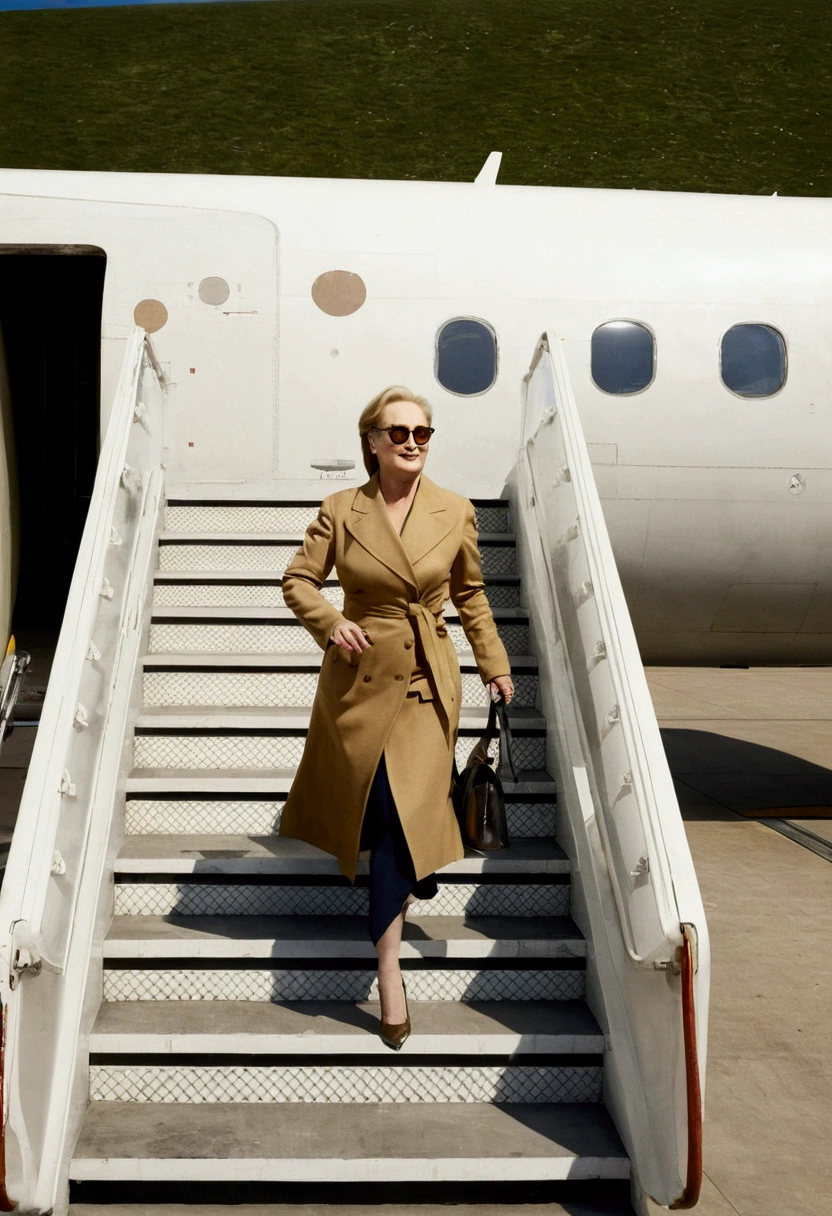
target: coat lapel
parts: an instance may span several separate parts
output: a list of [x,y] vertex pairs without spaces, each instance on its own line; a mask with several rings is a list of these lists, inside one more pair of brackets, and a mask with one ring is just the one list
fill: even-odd
[[400,540],[413,567],[449,533],[457,521],[457,513],[448,509],[448,498],[437,485],[428,479],[422,474],[411,512]]
[[[378,477],[375,473],[368,482],[357,490],[352,505],[352,512],[346,522],[347,529],[365,549],[400,577],[406,583],[417,589],[418,585],[411,564],[400,537],[396,534],[380,492]],[[422,489],[421,483],[416,495],[417,500]]]

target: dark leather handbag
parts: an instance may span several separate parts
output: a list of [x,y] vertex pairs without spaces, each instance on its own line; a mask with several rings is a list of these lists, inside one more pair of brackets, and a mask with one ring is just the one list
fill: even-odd
[[[454,762],[453,803],[464,844],[475,849],[489,851],[510,847],[510,840],[506,816],[503,782],[510,775],[515,783],[518,779],[511,752],[511,734],[505,702],[501,696],[499,701],[492,700],[485,733],[473,748],[461,773]],[[500,759],[498,772],[493,769],[493,760],[488,755],[488,746],[497,735],[497,721],[499,717]]]

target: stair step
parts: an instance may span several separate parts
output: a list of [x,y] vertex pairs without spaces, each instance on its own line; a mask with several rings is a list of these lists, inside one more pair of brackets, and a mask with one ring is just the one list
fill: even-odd
[[281,1105],[234,1103],[168,1105],[151,1103],[94,1102],[87,1112],[70,1166],[71,1180],[204,1182],[288,1181],[451,1181],[628,1178],[629,1161],[609,1116],[598,1104],[502,1105],[484,1103],[467,1106],[463,1119],[453,1104],[383,1103],[297,1105],[289,1112]]
[[[145,838],[152,834],[205,837],[241,834],[247,843],[253,837],[265,837],[267,850],[274,841],[282,815],[285,793],[266,798],[256,794],[234,798],[221,794],[206,793],[203,797],[173,794],[150,796],[128,795],[125,805],[125,832],[130,836]],[[498,856],[515,857],[525,838],[550,838],[554,832],[555,818],[554,795],[526,795],[517,800],[510,796],[506,798],[507,821],[513,844],[510,851],[488,855],[489,866]],[[317,856],[326,857],[334,867],[332,859],[316,850]]]
[[[267,502],[260,500],[237,502],[220,500],[206,501],[186,501],[170,498],[165,505],[165,529],[182,532],[240,530],[257,531],[304,530],[318,515],[320,502]],[[500,531],[507,530],[508,505],[505,501],[475,506],[478,529]]]
[[[106,962],[103,971],[103,1001],[108,1002],[180,1002],[229,1007],[274,1002],[369,1001],[377,999],[377,978],[375,960],[365,964],[349,960],[320,959],[313,964],[301,957],[295,964],[271,960],[253,964],[245,959],[227,959],[213,964],[172,959],[136,959]],[[522,1001],[581,1001],[585,994],[585,962],[583,958],[531,958],[524,961],[477,959],[470,961],[436,959],[424,964],[409,958],[404,964],[410,1004],[431,1001],[451,1003]]]
[[[390,1052],[376,1034],[380,1006],[375,1002],[301,1002],[293,1005],[258,1002],[134,1002],[103,1003],[91,1035],[89,1049],[93,1054],[250,1055],[290,1054],[379,1056],[390,1061]],[[414,1015],[413,1032],[404,1049],[408,1054],[454,1056],[490,1055],[585,1054],[604,1052],[604,1036],[587,1006],[581,1001],[517,1001],[458,1003],[449,1001],[420,1001]]]
[[[184,732],[158,727],[136,727],[133,756],[136,769],[179,770],[186,769],[211,770],[265,769],[269,771],[295,769],[300,763],[306,740],[306,731],[286,729],[282,732],[252,728],[236,731],[205,727]],[[546,759],[546,742],[544,734],[525,734],[513,731],[512,752],[518,768],[542,767]],[[460,770],[464,767],[479,733],[459,733],[455,747],[455,759]],[[488,749],[491,755],[498,754],[500,744],[494,740]]]
[[305,1058],[298,1062],[265,1057],[240,1063],[194,1056],[173,1063],[132,1057],[118,1062],[90,1060],[89,1095],[92,1101],[181,1104],[242,1102],[262,1104],[347,1104],[388,1103],[473,1104],[489,1102],[502,1105],[579,1102],[600,1103],[602,1060],[601,1055],[541,1056],[531,1064],[520,1061],[492,1060],[461,1063],[423,1059],[410,1061],[402,1052],[393,1065],[388,1059],[333,1061]]
[[[268,880],[229,881],[223,878],[217,881],[181,876],[175,881],[140,879],[123,879],[114,886],[114,915],[199,917],[234,916],[313,916],[344,917],[367,916],[369,912],[369,890],[366,884],[313,883],[303,880],[291,881],[286,877]],[[436,896],[428,900],[413,900],[408,913],[416,917],[463,917],[473,923],[483,917],[544,917],[568,915],[570,910],[570,890],[567,882],[488,882],[464,883],[442,881]]]
[[[153,600],[154,608],[186,607],[193,605],[231,606],[236,605],[263,606],[285,606],[280,578],[263,573],[230,570],[222,573],[196,570],[186,573],[179,571],[157,571],[154,577]],[[493,609],[520,606],[520,579],[518,575],[484,575],[486,596]],[[321,595],[341,609],[344,600],[343,591],[338,580],[329,579],[321,586]]]
[[[204,729],[245,732],[249,730],[292,731],[307,731],[311,712],[305,708],[273,706],[231,707],[220,705],[144,707],[138,716],[135,725],[137,731],[162,730],[182,733]],[[540,711],[532,707],[512,707],[508,713],[513,736],[526,737],[531,731],[545,736],[547,722]],[[461,732],[478,738],[486,728],[488,716],[487,707],[463,707],[460,713],[459,728]]]
[[[287,1002],[361,1002],[377,999],[377,973],[374,960],[299,959],[296,963],[274,960],[251,963],[247,958],[208,962],[138,958],[125,960],[106,960],[103,973],[103,996],[106,1003],[191,1003],[211,1008]],[[435,1002],[449,1003],[538,1001],[555,1002],[581,1000],[585,994],[585,959],[568,957],[560,959],[546,958],[479,960],[432,959],[428,962],[406,958],[404,965],[410,1003]]]
[[[159,534],[159,542],[166,545],[201,544],[208,546],[228,544],[244,545],[251,544],[267,546],[292,545],[296,548],[302,543],[305,528],[296,528],[283,530],[237,529],[209,529],[179,530],[166,528]],[[483,530],[478,532],[478,545],[483,548],[515,544],[515,534],[510,531],[487,531]]]
[[[525,1202],[523,1198],[502,1201],[493,1195],[477,1204],[455,1203],[453,1216],[552,1216],[634,1216],[633,1209],[623,1191],[627,1184],[601,1184],[607,1193],[599,1196],[597,1184],[592,1188],[596,1194],[582,1197],[587,1201],[565,1200],[566,1206],[560,1202]],[[194,1216],[194,1205],[186,1203],[139,1203],[93,1203],[77,1202],[69,1205],[69,1216]],[[257,1203],[234,1203],[233,1216],[357,1216],[356,1204],[307,1203],[287,1204]],[[448,1216],[448,1205],[439,1198],[436,1203],[378,1203],[368,1198],[364,1211],[369,1210],[369,1204],[381,1216]],[[213,1206],[209,1203],[199,1203],[199,1216],[228,1216],[228,1206]],[[588,1183],[579,1184],[583,1191],[593,1185]],[[449,1184],[444,1184],[442,1193],[447,1194]],[[135,1184],[128,1184],[128,1190],[135,1191]],[[216,1199],[216,1184],[210,1185]],[[470,1195],[471,1185],[467,1184],[465,1191]]]
[[[355,887],[340,875],[335,859],[309,845],[287,838],[267,838],[256,843],[244,837],[179,838],[178,851],[172,848],[168,838],[137,837],[123,847],[115,865],[115,915],[237,916],[296,915],[359,916],[368,914],[367,861],[361,861]],[[413,903],[410,914],[417,916],[567,916],[570,909],[569,864],[562,851],[548,841],[529,840],[490,856],[475,852],[439,872],[439,893],[432,899]]]
[[[153,614],[153,620],[163,621],[185,619],[189,621],[247,621],[287,623],[293,626],[304,628],[291,609],[286,607],[261,607],[246,605],[240,605],[228,608],[217,606],[196,606],[183,613],[165,610]],[[507,624],[528,623],[528,612],[520,607],[494,609],[492,615],[497,623],[503,622]],[[461,625],[461,620],[457,612],[449,606],[443,614],[446,624]]]
[[[212,532],[190,533],[164,532],[159,536],[159,571],[267,571],[274,576],[282,575],[299,547],[302,537],[299,532],[293,535],[277,533],[228,533]],[[480,533],[478,538],[483,574],[517,574],[515,537],[509,533]]]
[[[194,706],[148,706],[137,717],[134,734],[134,763],[137,768],[201,769],[280,768],[296,767],[300,762],[304,749],[311,711],[295,707],[263,706],[229,707],[222,705]],[[546,760],[546,720],[534,708],[521,706],[512,711],[512,753],[518,769],[544,767]],[[487,708],[468,707],[462,710],[456,748],[457,765],[463,768],[474,742],[483,734],[487,720]],[[498,755],[500,743],[495,739],[490,749],[492,755]]]
[[[278,796],[287,794],[296,771],[294,767],[277,770],[265,770],[253,768],[230,769],[207,771],[203,768],[191,769],[135,768],[129,774],[125,784],[126,793],[144,795],[185,793],[193,795],[207,794],[213,796],[222,794]],[[506,797],[518,800],[527,795],[556,797],[556,782],[545,770],[521,770],[518,774],[519,782],[503,782]]]
[[[193,662],[174,664],[167,663],[167,656],[144,664],[142,697],[145,708],[160,706],[208,706],[241,707],[250,706],[311,708],[317,689],[320,662],[309,662],[316,657],[310,654],[303,665],[287,666],[275,655],[273,667],[236,661],[234,656],[226,662],[213,663],[214,655],[196,655],[205,660],[201,665]],[[462,690],[462,707],[489,707],[489,693],[478,672],[462,669]],[[538,682],[536,674],[526,675],[514,670],[513,675],[515,691],[512,707],[534,707],[537,697]],[[236,660],[244,660],[251,656],[240,655]]]
[[[365,917],[313,916],[225,916],[211,917],[115,916],[102,948],[104,959],[347,959],[376,958],[376,951],[368,936]],[[405,925],[400,957],[405,959],[542,958],[584,958],[586,941],[568,916],[499,918],[481,917],[473,924],[458,916],[411,917]]]
[[[335,858],[312,845],[291,838],[268,836],[257,839],[246,835],[205,835],[199,836],[180,835],[158,836],[126,836],[115,863],[115,875],[169,874],[174,875],[296,875],[300,874],[339,877],[340,872]],[[439,872],[440,881],[447,876],[514,875],[569,874],[570,862],[554,838],[514,840],[510,848],[487,854],[468,850],[464,858],[451,863]],[[359,875],[368,873],[368,862],[359,861]]]
[[[220,607],[154,610],[150,623],[149,652],[158,654],[173,650],[212,653],[217,651],[313,654],[320,656],[320,646],[288,608]],[[497,631],[509,655],[526,655],[529,648],[529,626],[521,621],[497,621]],[[469,646],[461,624],[448,621],[447,632],[458,654],[466,652]]]
[[[297,671],[315,673],[319,672],[323,653],[319,648],[317,654],[250,652],[241,653],[236,651],[206,653],[197,651],[167,652],[163,655],[147,654],[142,658],[143,671],[171,671],[180,669],[198,671],[247,670],[251,669],[284,673]],[[514,674],[537,675],[538,663],[536,657],[527,655],[513,655],[511,659]],[[471,648],[456,652],[462,672],[474,674],[478,671]]]

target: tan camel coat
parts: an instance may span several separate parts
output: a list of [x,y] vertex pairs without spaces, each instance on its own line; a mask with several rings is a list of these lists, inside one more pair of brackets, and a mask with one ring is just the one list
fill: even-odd
[[[461,681],[457,656],[441,614],[449,595],[458,612],[483,682],[511,673],[505,649],[500,641],[484,589],[473,506],[468,500],[439,487],[422,475],[401,537],[395,532],[375,474],[365,485],[327,497],[283,577],[284,600],[325,651],[304,752],[281,818],[280,835],[300,838],[336,856],[343,874],[354,880],[362,822],[374,773],[384,751],[391,788],[411,853],[417,880],[464,855],[449,795],[453,755],[459,720]],[[374,644],[357,657],[328,642],[335,625],[346,617],[366,630]],[[343,613],[321,596],[319,589],[334,565],[345,594]]]

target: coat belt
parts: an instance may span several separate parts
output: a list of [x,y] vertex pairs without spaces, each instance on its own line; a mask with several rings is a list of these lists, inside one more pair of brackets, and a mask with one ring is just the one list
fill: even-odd
[[382,605],[373,607],[356,604],[357,614],[363,617],[400,618],[411,618],[425,656],[435,691],[449,723],[453,720],[455,679],[447,648],[440,645],[436,632],[437,626],[444,623],[440,612],[434,612],[422,601],[408,603],[406,611],[393,605]]
[[453,720],[453,701],[454,675],[449,661],[447,647],[440,646],[436,631],[437,625],[441,619],[441,613],[434,613],[421,601],[408,603],[408,615],[414,620],[414,627],[422,646],[433,679],[434,687],[449,723]]

